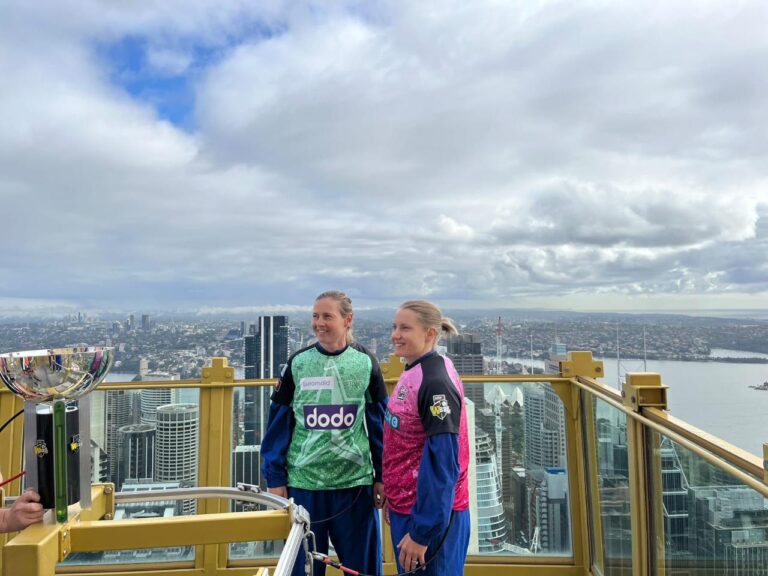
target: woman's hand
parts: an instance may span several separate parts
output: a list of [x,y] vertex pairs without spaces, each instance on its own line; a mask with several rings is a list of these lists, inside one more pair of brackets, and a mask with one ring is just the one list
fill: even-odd
[[410,535],[407,533],[401,540],[398,545],[399,551],[399,563],[404,570],[409,571],[422,567],[423,570],[426,563],[425,556],[428,546],[419,544],[411,539]]
[[287,487],[285,486],[281,486],[279,487],[272,487],[268,488],[268,492],[284,498],[287,499],[288,497]]
[[379,509],[383,508],[386,501],[384,490],[384,484],[376,481],[373,486],[374,500],[374,504],[375,508]]
[[5,532],[14,532],[22,530],[32,524],[42,521],[44,513],[43,506],[39,503],[40,498],[37,492],[33,489],[29,489],[24,492],[16,499],[11,507],[3,510],[4,514],[3,518],[4,522],[0,522],[0,531]]

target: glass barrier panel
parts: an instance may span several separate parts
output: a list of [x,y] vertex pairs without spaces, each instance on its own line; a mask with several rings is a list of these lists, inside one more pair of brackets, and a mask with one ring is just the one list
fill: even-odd
[[519,556],[568,556],[572,554],[564,407],[550,383],[505,382],[501,383],[464,383],[470,441],[469,486],[472,524],[468,555]]
[[585,417],[583,421],[586,463],[590,531],[590,543],[594,565],[605,576],[632,576],[632,545],[629,488],[627,437],[627,416],[621,411],[584,390],[581,396]]
[[[267,486],[261,472],[261,442],[266,428],[273,385],[250,385],[234,388],[234,406],[232,438],[231,471],[232,486],[243,484],[257,486],[266,492]],[[229,560],[270,559],[277,559],[282,552],[284,541],[258,541],[234,543],[229,545]],[[231,510],[235,512],[244,511],[261,511],[267,508],[256,504],[232,501]]]
[[768,574],[768,502],[762,495],[724,471],[663,435],[648,429],[647,438],[650,466],[649,491],[649,507],[656,512],[651,515],[653,540],[658,544],[652,550],[654,566],[664,567],[666,574],[684,574],[688,576],[745,575]]
[[[92,482],[113,482],[118,492],[153,491],[196,486],[199,448],[199,390],[195,388],[174,389],[153,386],[140,390],[97,390],[92,393],[91,442]],[[165,549],[145,549],[72,554],[62,565],[82,565],[127,564],[190,561],[194,559],[194,546]],[[137,503],[117,503],[115,520],[195,514],[195,500],[173,501],[164,501]],[[147,374],[143,380],[161,380],[161,374]]]

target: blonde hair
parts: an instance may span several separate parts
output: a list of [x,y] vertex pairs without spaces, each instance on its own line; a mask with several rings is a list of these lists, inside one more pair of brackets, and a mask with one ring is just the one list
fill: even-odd
[[442,334],[451,335],[458,334],[458,330],[450,319],[443,316],[441,310],[434,304],[425,300],[413,300],[407,301],[400,305],[399,309],[410,310],[417,316],[418,321],[424,329],[434,328],[436,332],[436,336],[434,345],[436,345]]
[[[322,293],[316,297],[315,301],[328,298],[337,302],[341,316],[344,317],[353,314],[352,300],[343,292],[336,290],[330,290]],[[346,339],[347,345],[353,341],[352,327],[348,326],[346,333]]]

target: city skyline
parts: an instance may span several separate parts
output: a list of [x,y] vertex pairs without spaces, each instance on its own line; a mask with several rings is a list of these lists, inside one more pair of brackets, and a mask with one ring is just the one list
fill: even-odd
[[307,306],[324,289],[343,289],[358,306],[389,307],[407,299],[426,297],[445,307],[531,307],[586,310],[768,309],[768,173],[764,159],[768,145],[761,128],[768,109],[768,86],[756,66],[768,56],[763,32],[768,6],[759,0],[638,4],[634,2],[436,2],[251,3],[240,0],[224,5],[198,1],[132,5],[76,2],[39,6],[10,0],[0,23],[0,71],[5,81],[0,106],[0,191],[5,257],[0,265],[0,315],[61,311],[127,309],[201,311],[258,308],[261,314],[288,313],[271,307]]

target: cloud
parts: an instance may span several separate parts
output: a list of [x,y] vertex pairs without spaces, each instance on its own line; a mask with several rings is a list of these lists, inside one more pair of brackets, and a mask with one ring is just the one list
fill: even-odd
[[184,2],[132,5],[83,0],[41,11],[22,2],[11,2],[0,25],[0,122],[0,190],[4,257],[0,262],[0,288],[8,298],[130,308],[141,305],[210,310],[304,304],[322,290],[339,286],[359,302],[394,302],[414,296],[478,304],[602,301],[596,295],[611,294],[633,300],[749,296],[768,301],[767,137],[762,129],[768,106],[768,80],[753,67],[768,57],[768,41],[760,28],[768,8],[757,1],[640,5],[628,2],[362,2]]

